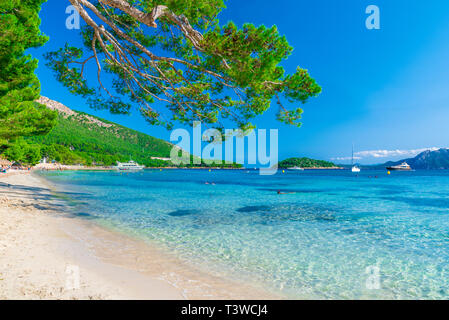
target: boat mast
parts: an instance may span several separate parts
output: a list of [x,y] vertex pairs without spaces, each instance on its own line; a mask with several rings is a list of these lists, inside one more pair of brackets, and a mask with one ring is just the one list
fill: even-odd
[[352,144],[352,158],[351,165],[354,166],[354,144]]

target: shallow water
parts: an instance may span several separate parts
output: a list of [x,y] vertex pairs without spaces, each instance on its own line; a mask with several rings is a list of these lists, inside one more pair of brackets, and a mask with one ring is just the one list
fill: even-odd
[[[257,171],[149,170],[144,172],[124,174],[113,172],[59,172],[41,173],[71,198],[73,213],[84,219],[90,219],[159,244],[195,266],[214,274],[262,284],[271,291],[289,298],[388,299],[449,298],[449,171],[394,172],[388,177],[384,171],[364,171],[357,176],[347,171],[312,171],[279,173],[274,176],[260,176]],[[289,194],[277,194],[278,190]]]

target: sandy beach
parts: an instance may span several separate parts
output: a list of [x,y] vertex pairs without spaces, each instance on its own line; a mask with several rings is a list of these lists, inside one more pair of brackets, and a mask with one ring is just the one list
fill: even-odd
[[0,299],[250,299],[277,298],[262,289],[205,274],[186,265],[175,257],[147,243],[100,227],[91,222],[68,215],[65,203],[54,196],[53,188],[46,181],[30,172],[18,172],[0,176]]

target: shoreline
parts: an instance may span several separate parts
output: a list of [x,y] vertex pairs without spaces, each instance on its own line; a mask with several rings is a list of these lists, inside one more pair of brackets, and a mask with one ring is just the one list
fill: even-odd
[[[39,164],[33,167],[32,167],[30,171],[118,171],[116,168],[108,166],[92,166],[74,165],[52,164]],[[262,168],[247,168],[243,167],[239,168],[225,167],[186,167],[166,166],[161,167],[146,167],[142,170],[158,170],[162,169],[173,170],[223,170],[252,171],[259,170]],[[348,168],[336,166],[334,167],[312,167],[302,168],[305,170],[347,170]],[[289,170],[289,168],[285,167],[279,167],[278,170]]]
[[[118,171],[115,167],[102,166],[88,166],[66,165],[61,165],[38,165],[32,168],[31,171]],[[160,169],[181,170],[249,170],[245,168],[239,168],[217,167],[179,167],[167,166],[165,167],[146,167],[142,170],[155,170]],[[21,171],[26,171],[25,169]]]
[[[64,201],[55,198],[54,191],[45,179],[27,171],[19,171],[0,176],[0,299],[195,299],[275,299],[280,298],[261,288],[204,273],[181,261],[173,255],[154,245],[99,225],[94,222],[68,215]],[[66,285],[79,272],[79,288],[72,289]]]
[[[85,167],[75,166],[61,165],[63,166],[47,168],[37,167],[32,168],[31,171],[104,171],[106,172],[111,171],[124,172],[114,168],[106,167]],[[253,171],[260,170],[260,168],[232,168],[210,167],[146,167],[141,170],[158,170],[162,169],[167,170],[214,170],[237,171]],[[305,170],[350,170],[343,167],[311,167],[309,168],[302,168]],[[278,168],[278,170],[289,170],[289,168]]]

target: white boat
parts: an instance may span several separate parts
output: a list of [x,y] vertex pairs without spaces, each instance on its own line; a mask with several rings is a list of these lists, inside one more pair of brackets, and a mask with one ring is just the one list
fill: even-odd
[[394,171],[411,171],[412,169],[408,163],[407,162],[403,162],[402,164],[395,166],[393,166],[387,167],[387,170]]
[[351,171],[354,173],[358,173],[362,170],[356,165],[354,165],[354,144],[352,147],[352,160],[351,164],[352,166]]
[[117,162],[117,166],[115,167],[117,170],[124,171],[136,171],[143,170],[144,168],[144,166],[139,164],[132,160],[129,160],[131,161],[125,163]]
[[304,171],[304,168],[299,167],[295,166],[296,167],[287,168],[287,170]]

